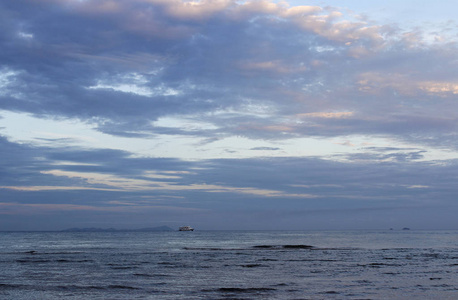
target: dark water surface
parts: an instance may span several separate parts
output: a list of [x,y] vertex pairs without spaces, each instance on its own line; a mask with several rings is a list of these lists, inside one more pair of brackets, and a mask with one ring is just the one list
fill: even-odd
[[80,233],[58,232],[0,232],[0,299],[458,299],[458,231],[420,231],[284,232],[262,231],[256,232],[212,231],[192,232],[114,232]]

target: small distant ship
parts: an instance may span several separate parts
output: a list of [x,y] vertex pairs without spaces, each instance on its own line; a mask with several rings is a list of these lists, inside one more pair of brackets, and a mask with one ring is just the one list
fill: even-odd
[[194,231],[194,228],[193,228],[189,226],[181,226],[180,228],[179,226],[179,231]]

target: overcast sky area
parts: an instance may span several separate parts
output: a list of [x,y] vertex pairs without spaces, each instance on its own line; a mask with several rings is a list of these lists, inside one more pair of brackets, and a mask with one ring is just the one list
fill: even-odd
[[136,0],[127,1],[99,0],[14,0],[0,3],[0,230],[59,230],[72,227],[93,227],[127,229],[167,225],[173,229],[189,224],[199,230],[252,229],[284,230],[397,229],[458,229],[458,25],[454,18],[458,9],[456,1],[389,0],[385,1],[349,0],[336,1]]

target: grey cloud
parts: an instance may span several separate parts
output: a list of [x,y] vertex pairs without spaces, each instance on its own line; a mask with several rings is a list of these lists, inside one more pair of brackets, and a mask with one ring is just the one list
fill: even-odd
[[[66,224],[71,221],[81,223],[83,214],[88,217],[85,222],[103,222],[97,216],[106,215],[105,221],[117,216],[130,219],[134,214],[136,222],[147,224],[149,212],[164,222],[180,215],[177,211],[185,209],[188,216],[197,222],[219,224],[224,228],[233,228],[212,219],[216,216],[225,219],[228,214],[235,213],[245,225],[252,224],[249,219],[255,218],[261,229],[272,219],[264,217],[274,213],[280,219],[288,220],[290,229],[301,225],[300,216],[308,216],[314,220],[323,228],[338,228],[351,224],[346,216],[382,211],[384,215],[393,213],[416,223],[433,206],[438,212],[443,207],[455,208],[456,184],[456,161],[447,161],[441,164],[413,161],[420,152],[407,153],[411,159],[401,159],[398,153],[394,152],[395,159],[388,162],[379,162],[375,159],[365,160],[354,159],[352,164],[314,158],[287,158],[221,159],[194,161],[164,158],[145,158],[131,157],[129,152],[108,149],[90,150],[63,148],[40,148],[12,143],[1,139],[2,159],[0,183],[0,214],[6,214],[13,209],[19,217],[28,205],[38,205],[27,208],[36,210],[34,218],[38,220],[51,204],[54,209],[68,210],[68,220],[64,222],[54,218],[53,223]],[[140,180],[148,182],[153,186],[161,182],[170,185],[171,189],[149,190],[118,190],[110,186],[84,179],[85,174],[111,175],[114,180]],[[12,190],[7,186],[24,187],[30,186],[83,187],[87,190],[66,190],[18,191]],[[331,216],[342,223],[327,227],[319,222],[316,215]],[[278,197],[260,193],[240,193],[245,189],[264,191],[277,191]],[[72,172],[82,177],[57,176],[47,173],[51,171],[61,173]],[[366,223],[370,226],[389,226],[379,220]],[[386,152],[403,151],[407,149],[383,149],[379,152],[382,157]],[[188,188],[193,186],[224,187],[228,189]],[[72,204],[81,208],[72,212]],[[92,215],[91,210],[101,213]]]
[[265,150],[272,151],[281,150],[281,148],[273,147],[256,147],[249,149],[252,150]]
[[[94,122],[102,132],[115,135],[141,137],[163,133],[184,134],[178,130],[151,126],[151,122],[168,115],[203,118],[215,124],[220,130],[203,130],[192,134],[212,139],[222,134],[275,139],[302,136],[329,136],[355,134],[391,134],[408,139],[410,132],[423,132],[422,127],[427,128],[436,135],[454,130],[455,117],[440,119],[441,103],[447,102],[454,108],[447,95],[436,95],[418,91],[416,95],[401,94],[391,82],[384,83],[387,91],[378,95],[365,92],[360,85],[365,73],[408,74],[402,78],[412,80],[430,80],[416,76],[426,70],[434,70],[429,76],[449,81],[457,76],[447,65],[455,56],[452,46],[409,48],[396,40],[397,32],[391,31],[390,47],[380,51],[372,49],[370,54],[360,58],[349,56],[349,48],[336,36],[311,28],[302,28],[296,15],[279,10],[268,13],[262,5],[254,5],[243,13],[233,3],[224,10],[195,11],[196,15],[178,15],[171,10],[178,2],[168,4],[138,1],[129,4],[119,2],[120,10],[106,11],[92,3],[64,6],[57,2],[42,2],[17,1],[2,4],[3,22],[9,30],[3,32],[1,59],[8,70],[17,71],[6,88],[10,91],[21,91],[20,96],[11,92],[3,96],[1,107],[8,110],[29,112],[45,118],[54,115]],[[129,82],[148,89],[173,89],[177,94],[161,94],[141,95],[108,88],[90,89],[102,81],[115,86],[126,83],[124,77],[128,73],[142,76],[142,82]],[[332,112],[351,111],[356,113],[353,118],[316,120],[293,126],[284,120],[301,113]],[[245,117],[240,114],[247,105],[269,106],[273,114],[267,118]],[[182,33],[166,37],[156,34],[155,28],[167,29],[182,26]],[[212,116],[214,111],[230,110],[238,112],[223,118]],[[370,44],[377,31],[352,42]],[[145,12],[142,20],[131,23],[137,11]],[[278,133],[271,128],[290,126],[289,131]],[[426,111],[433,111],[434,115],[426,117],[420,115]],[[402,121],[397,115],[400,108],[403,113]],[[21,31],[31,37],[19,37]],[[381,35],[387,27],[379,27]],[[331,19],[326,19],[331,29]],[[377,118],[382,112],[384,118]]]
[[412,161],[419,160],[424,158],[424,155],[428,152],[423,150],[424,151],[416,151],[406,152],[404,151],[393,153],[380,154],[376,153],[352,154],[340,155],[347,159],[359,161],[363,160],[368,161],[384,161],[388,160],[399,161],[399,162],[404,161]]
[[[21,174],[30,173],[27,177],[34,176],[43,176],[39,171],[55,170],[79,172],[84,173],[91,172],[111,174],[134,178],[141,178],[148,171],[153,171],[165,174],[169,172],[178,172],[179,176],[175,179],[167,179],[184,185],[205,183],[211,185],[219,184],[236,188],[244,187],[277,189],[289,194],[298,193],[302,186],[307,186],[315,193],[320,191],[320,196],[331,195],[335,192],[342,192],[342,187],[355,189],[366,186],[365,190],[369,191],[376,186],[403,185],[428,185],[432,174],[437,177],[449,176],[450,172],[454,172],[455,163],[451,160],[448,165],[443,166],[426,163],[417,163],[413,164],[406,160],[398,160],[388,163],[377,163],[370,160],[363,160],[359,163],[348,164],[312,158],[270,158],[248,159],[223,159],[192,162],[166,158],[132,158],[128,152],[116,150],[92,150],[57,148],[34,148],[27,146],[14,144],[3,140],[2,144],[3,154],[6,159],[2,168],[5,173],[15,174],[10,168],[15,165],[15,170]],[[1,185],[12,185],[13,181],[21,182],[20,175],[14,178],[5,176]],[[419,155],[420,152],[413,152],[406,155]],[[402,172],[400,166],[409,167]],[[405,171],[412,176],[404,176]]]

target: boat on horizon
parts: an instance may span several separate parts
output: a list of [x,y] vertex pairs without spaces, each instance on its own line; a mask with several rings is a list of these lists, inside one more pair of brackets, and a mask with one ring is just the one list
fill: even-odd
[[194,231],[194,228],[193,228],[189,226],[181,226],[180,228],[179,226],[179,231]]

